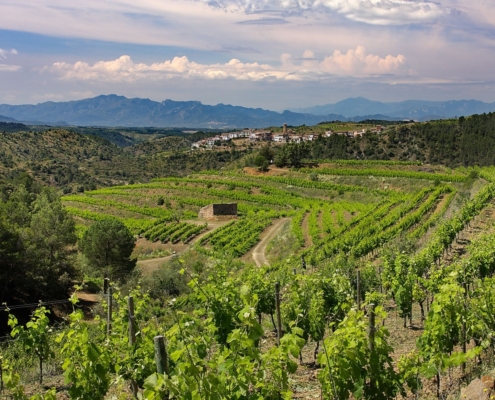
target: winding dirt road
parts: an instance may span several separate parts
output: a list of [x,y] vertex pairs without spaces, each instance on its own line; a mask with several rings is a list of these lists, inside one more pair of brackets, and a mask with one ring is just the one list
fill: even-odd
[[[268,244],[281,230],[286,222],[290,220],[289,218],[281,218],[283,219],[276,220],[274,224],[269,227],[263,234],[263,238],[255,247],[252,252],[252,257],[255,263],[259,267],[266,265],[270,265],[266,257],[266,248]],[[171,259],[175,255],[168,255],[170,256],[144,260],[140,260],[136,263],[143,273],[149,274],[158,268],[163,263]],[[211,231],[212,229],[207,230],[209,231],[204,232],[197,237],[187,246],[185,250],[177,251],[177,256],[188,249],[203,236]],[[213,229],[215,229],[229,221],[223,221],[216,224],[211,224]]]
[[287,218],[283,218],[278,220],[265,232],[265,236],[256,246],[253,250],[252,255],[254,261],[257,266],[260,267],[264,265],[270,265],[266,257],[266,248],[268,244],[280,231],[283,227],[285,223],[290,220]]

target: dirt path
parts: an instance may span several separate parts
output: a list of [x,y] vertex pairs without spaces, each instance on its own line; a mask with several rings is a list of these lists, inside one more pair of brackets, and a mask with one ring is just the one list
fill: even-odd
[[283,226],[289,219],[287,218],[283,218],[278,220],[271,226],[268,229],[265,233],[265,237],[259,242],[253,250],[252,255],[254,261],[258,267],[265,265],[269,265],[268,261],[265,254],[268,243],[279,233]]
[[192,241],[185,245],[181,242],[176,245],[169,245],[170,250],[175,253],[168,256],[137,261],[137,265],[141,270],[143,274],[151,274],[155,270],[163,263],[184,252],[188,250],[199,240],[205,235],[217,228],[224,225],[231,221],[227,220],[222,220],[218,221],[208,221],[208,229],[199,235],[195,237]]
[[309,248],[313,246],[313,241],[311,236],[309,233],[309,221],[308,223],[310,213],[308,211],[304,217],[301,227],[302,228],[305,245],[304,247]]
[[457,236],[452,243],[451,248],[445,252],[442,258],[443,262],[448,264],[452,263],[454,259],[465,255],[467,251],[467,246],[475,239],[481,235],[489,233],[493,231],[493,225],[495,218],[495,200],[491,200],[489,204],[476,216],[473,219]]
[[[163,263],[171,259],[174,255],[170,255],[170,256],[163,257],[137,261],[137,267],[139,267],[143,274],[148,275],[146,274],[150,274],[157,269]],[[177,254],[175,255],[179,254],[181,253],[175,253]]]

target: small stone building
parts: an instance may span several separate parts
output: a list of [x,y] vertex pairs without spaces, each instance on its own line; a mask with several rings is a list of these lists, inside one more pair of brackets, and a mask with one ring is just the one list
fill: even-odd
[[237,217],[237,203],[229,203],[227,204],[211,204],[200,209],[198,216],[199,218],[210,219],[220,219]]

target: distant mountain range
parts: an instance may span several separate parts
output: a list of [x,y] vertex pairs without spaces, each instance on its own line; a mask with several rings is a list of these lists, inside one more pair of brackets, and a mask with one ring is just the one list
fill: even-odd
[[39,124],[90,126],[163,127],[216,128],[237,128],[279,126],[285,123],[292,125],[313,125],[323,121],[343,119],[343,115],[312,115],[287,111],[280,113],[272,111],[220,104],[214,106],[205,105],[198,101],[177,101],[167,100],[160,102],[137,98],[129,99],[123,96],[111,95],[102,95],[97,97],[78,101],[60,102],[47,102],[34,105],[0,105],[0,114],[28,123],[35,121]]
[[361,98],[351,98],[334,104],[289,110],[280,113],[259,108],[250,108],[220,104],[212,106],[203,104],[198,101],[177,101],[167,100],[160,102],[137,98],[130,99],[123,96],[111,95],[102,95],[94,98],[65,102],[47,102],[34,105],[0,105],[0,121],[9,122],[21,122],[34,125],[46,124],[51,125],[149,127],[215,128],[213,129],[279,126],[285,123],[289,125],[312,125],[325,121],[339,120],[344,121],[357,121],[366,119],[385,120],[400,120],[405,119],[424,120],[464,116],[491,111],[495,111],[495,103],[490,104],[472,100],[440,102],[418,101],[408,101],[397,103],[384,103]]
[[479,114],[495,111],[495,103],[486,103],[474,100],[446,101],[431,101],[411,100],[400,102],[393,102],[387,103],[369,100],[362,97],[350,98],[336,103],[306,108],[297,108],[291,109],[291,111],[301,113],[307,113],[315,115],[340,114],[349,119],[354,119],[353,116],[361,116],[369,114],[380,114],[389,118],[412,119],[422,121],[434,119],[449,118]]

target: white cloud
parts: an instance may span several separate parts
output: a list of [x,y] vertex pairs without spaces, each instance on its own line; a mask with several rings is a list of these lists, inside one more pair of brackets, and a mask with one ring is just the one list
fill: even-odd
[[62,80],[101,80],[134,82],[143,79],[148,80],[167,79],[180,77],[185,78],[219,79],[232,78],[242,80],[260,80],[269,78],[282,79],[287,73],[283,71],[278,71],[268,64],[250,63],[243,63],[237,59],[233,59],[224,64],[201,64],[190,61],[186,56],[178,57],[159,63],[148,64],[136,63],[126,54],[113,61],[100,61],[92,65],[81,61],[71,64],[63,62],[58,62],[44,69],[60,74]]
[[412,23],[418,23],[436,19],[450,12],[450,8],[443,8],[440,4],[427,1],[399,0],[322,0],[321,4],[352,20],[378,25],[398,25]]
[[7,58],[7,55],[17,55],[18,53],[16,49],[7,50],[3,49],[0,48],[0,58]]
[[377,25],[398,25],[422,22],[436,19],[446,14],[450,13],[451,9],[442,7],[439,3],[434,3],[428,0],[313,0],[201,0],[212,7],[232,11],[239,11],[247,14],[278,10],[293,13],[300,13],[306,11],[319,11],[330,10],[342,15],[351,20]]
[[21,66],[14,65],[0,64],[0,72],[12,72],[19,71],[21,68]]
[[250,63],[244,63],[235,58],[224,64],[203,64],[190,61],[186,56],[178,57],[159,63],[148,64],[142,63],[135,63],[128,54],[111,61],[100,61],[91,65],[82,61],[74,63],[58,62],[44,68],[43,72],[49,71],[58,75],[61,80],[132,82],[144,80],[158,80],[175,78],[216,80],[220,79],[232,79],[246,81],[277,80],[299,81],[325,79],[330,76],[341,76],[364,77],[380,75],[394,75],[407,76],[413,73],[409,68],[403,55],[381,57],[373,54],[368,54],[362,45],[343,53],[337,50],[330,56],[324,57],[320,62],[311,50],[307,50],[303,53],[303,57],[294,61],[289,54],[282,54],[280,65],[261,64],[256,62]]
[[349,50],[344,54],[337,50],[331,56],[325,57],[321,64],[322,68],[327,72],[339,75],[360,76],[391,74],[414,74],[407,66],[405,56],[401,55],[396,56],[388,55],[384,58],[371,54],[366,54],[366,50],[363,46],[359,46],[355,49]]

